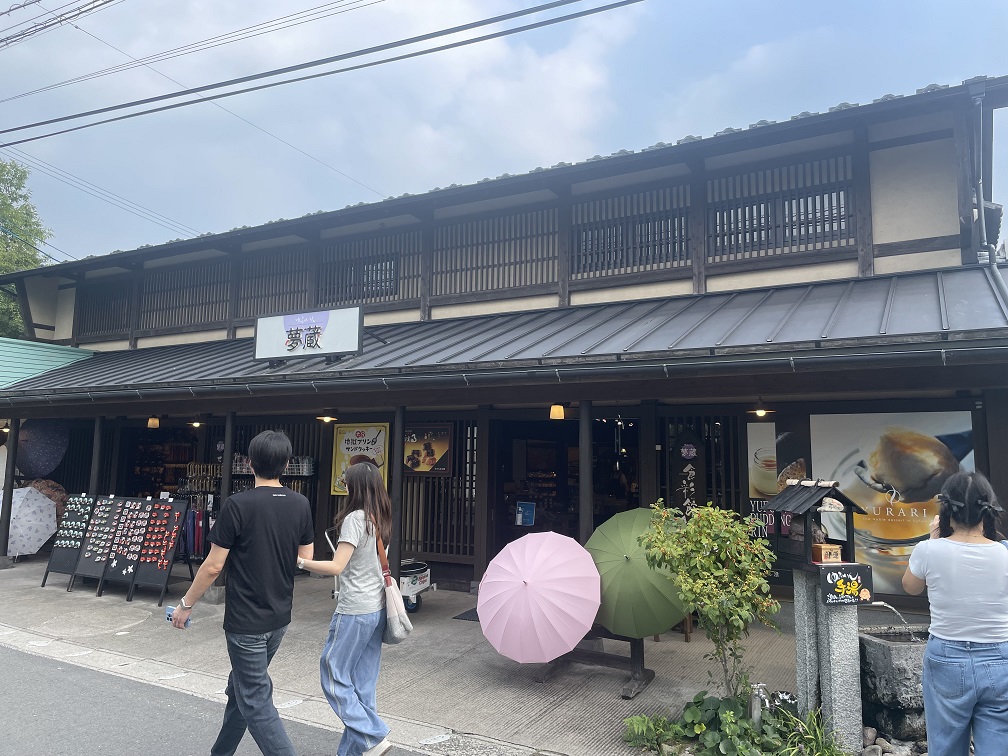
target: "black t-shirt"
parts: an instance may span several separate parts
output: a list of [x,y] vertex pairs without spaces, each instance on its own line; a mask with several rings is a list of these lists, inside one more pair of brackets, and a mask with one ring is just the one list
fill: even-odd
[[261,486],[254,489],[232,495],[225,502],[209,536],[211,542],[229,550],[226,579],[226,601],[223,627],[226,632],[251,635],[269,632],[290,624],[298,545],[313,544],[315,534],[309,502],[304,496],[284,487]]

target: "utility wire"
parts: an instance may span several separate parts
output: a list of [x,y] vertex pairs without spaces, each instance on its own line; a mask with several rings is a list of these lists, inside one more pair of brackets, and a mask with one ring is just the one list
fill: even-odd
[[55,27],[97,11],[113,3],[121,2],[123,0],[89,0],[89,2],[46,20],[36,23],[29,27],[21,30],[0,40],[0,50],[13,45],[29,37]]
[[131,58],[132,62],[120,64],[69,79],[16,95],[1,99],[0,102],[7,102],[73,84],[129,70],[138,66],[172,59],[296,26],[353,11],[385,0],[373,0],[369,3],[362,0],[339,0],[257,24],[200,41],[146,56],[142,58]]
[[[288,141],[216,102],[210,102],[217,108],[235,117],[252,127],[321,165],[331,170],[348,180],[372,192],[380,197],[386,197],[385,193],[379,191],[300,148]],[[77,25],[73,23],[73,27],[132,60],[137,61],[130,54]],[[184,84],[147,64],[142,65],[156,74],[184,88]],[[385,0],[372,0],[368,5],[376,4]],[[186,235],[199,235],[197,231],[192,230]],[[176,225],[181,225],[172,221]],[[357,8],[349,8],[353,10]]]
[[[47,13],[42,13],[20,22],[15,23],[11,26],[0,29],[0,33],[3,33],[32,22],[40,18],[44,18],[50,15],[48,11]],[[72,6],[76,0],[72,0],[72,1],[57,7],[56,10],[60,10]],[[42,0],[34,0],[36,3]]]
[[[401,40],[351,52],[202,86],[190,89],[115,105],[1,130],[0,135],[139,106],[198,93],[259,80],[353,58],[365,56],[430,40],[575,3],[584,0],[556,0],[532,8]],[[451,45],[376,62],[352,68],[335,70],[311,77],[305,77],[282,81],[277,84],[284,84],[353,70],[460,46],[565,21],[643,0],[626,0],[598,8],[549,20],[484,37],[475,38]],[[273,84],[232,93],[236,94],[277,85]]]
[[[30,247],[54,263],[66,262],[66,260],[59,260],[9,229],[0,223],[0,232],[19,242],[23,243]],[[78,259],[67,253],[57,248],[53,247],[74,260]]]
[[38,4],[41,0],[27,0],[21,3],[10,6],[8,10],[4,11],[0,11],[0,16],[9,15],[15,11],[20,10],[33,4]]
[[15,148],[9,148],[8,153],[11,159],[24,163],[35,171],[39,172],[89,195],[160,226],[174,233],[180,233],[187,237],[199,236],[200,232],[176,221],[171,218],[114,193],[31,155]]

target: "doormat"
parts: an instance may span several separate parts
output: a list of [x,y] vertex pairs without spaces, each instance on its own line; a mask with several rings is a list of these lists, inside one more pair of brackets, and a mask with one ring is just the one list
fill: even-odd
[[455,616],[454,619],[460,620],[473,621],[478,622],[479,620],[477,609],[473,608]]

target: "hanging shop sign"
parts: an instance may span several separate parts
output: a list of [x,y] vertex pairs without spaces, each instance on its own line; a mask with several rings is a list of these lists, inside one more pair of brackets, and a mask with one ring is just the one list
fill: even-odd
[[255,336],[255,360],[281,360],[295,358],[329,356],[361,353],[363,348],[363,310],[360,306],[333,310],[297,313],[257,318]]
[[867,604],[874,600],[874,592],[872,570],[870,565],[854,563],[820,566],[820,582],[822,603],[827,606],[832,605]]
[[672,488],[672,505],[682,511],[686,516],[690,515],[695,507],[705,505],[707,501],[706,474],[706,445],[692,429],[684,428],[675,438],[670,450],[670,481]]
[[387,486],[388,480],[387,469],[388,455],[389,423],[373,423],[367,424],[337,425],[334,430],[335,436],[333,453],[331,495],[347,495],[345,476],[348,466],[361,462],[370,462],[378,468]]
[[409,425],[404,432],[404,465],[406,474],[422,474],[443,476],[451,474],[452,448],[452,438],[453,424],[439,424]]

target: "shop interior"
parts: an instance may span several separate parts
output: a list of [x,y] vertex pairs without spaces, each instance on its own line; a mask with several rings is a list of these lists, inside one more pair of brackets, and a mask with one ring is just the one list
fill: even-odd
[[[493,508],[494,554],[510,542],[530,532],[554,531],[576,539],[578,535],[580,502],[579,487],[579,421],[575,419],[536,421],[503,421],[497,424],[496,504]],[[593,529],[617,513],[640,506],[639,465],[639,424],[637,419],[616,415],[594,419],[592,452],[593,468]]]

